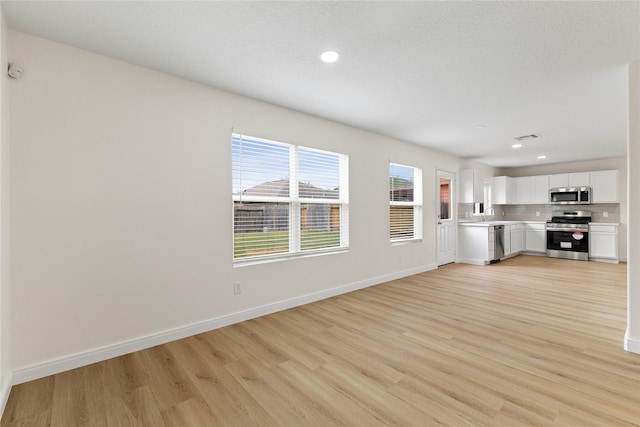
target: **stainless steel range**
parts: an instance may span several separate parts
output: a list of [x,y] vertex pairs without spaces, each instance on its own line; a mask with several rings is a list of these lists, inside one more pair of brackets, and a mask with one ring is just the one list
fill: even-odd
[[554,211],[551,220],[547,222],[546,228],[547,240],[547,256],[552,257],[587,261],[589,257],[589,222],[591,222],[591,211]]

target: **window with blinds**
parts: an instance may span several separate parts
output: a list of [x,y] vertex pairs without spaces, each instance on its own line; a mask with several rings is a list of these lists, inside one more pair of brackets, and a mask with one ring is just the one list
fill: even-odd
[[234,206],[234,260],[249,260],[258,257],[279,257],[316,251],[329,251],[348,247],[348,156],[239,134],[232,134],[232,190]]
[[422,174],[421,169],[413,167],[398,164],[390,163],[389,170],[389,192],[390,214],[390,240],[394,242],[398,241],[422,239]]

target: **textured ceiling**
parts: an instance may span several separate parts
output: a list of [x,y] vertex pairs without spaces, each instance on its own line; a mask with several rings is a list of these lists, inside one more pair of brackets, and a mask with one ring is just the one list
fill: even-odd
[[[9,27],[18,30],[277,104],[496,166],[510,167],[622,156],[626,155],[628,82],[627,63],[640,59],[640,1],[564,2],[324,2],[37,2],[1,1]],[[335,64],[322,64],[317,57],[326,48],[338,51],[342,58]],[[541,135],[517,150],[511,148],[514,137],[534,133]],[[548,157],[544,160],[535,159],[540,153]]]

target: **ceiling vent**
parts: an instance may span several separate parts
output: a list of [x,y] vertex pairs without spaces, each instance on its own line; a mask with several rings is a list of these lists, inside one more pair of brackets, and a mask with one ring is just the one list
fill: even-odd
[[520,141],[539,138],[539,135],[535,134],[529,134],[531,135],[526,135],[515,137],[514,138],[515,140]]

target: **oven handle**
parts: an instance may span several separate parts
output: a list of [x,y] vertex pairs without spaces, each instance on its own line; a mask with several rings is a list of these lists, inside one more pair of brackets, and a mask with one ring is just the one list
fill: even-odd
[[584,229],[566,228],[546,228],[547,232],[559,231],[568,232],[573,232],[578,231],[584,233],[588,233],[588,229]]

